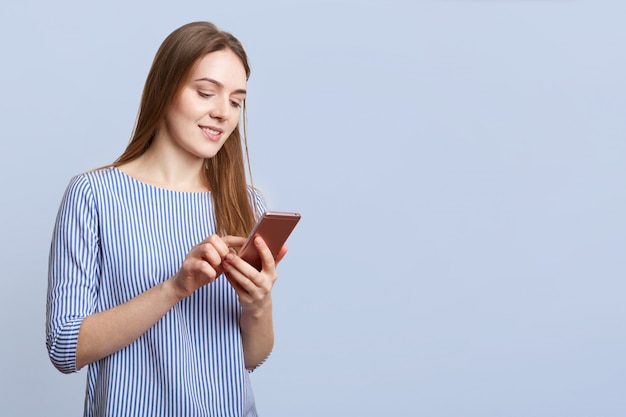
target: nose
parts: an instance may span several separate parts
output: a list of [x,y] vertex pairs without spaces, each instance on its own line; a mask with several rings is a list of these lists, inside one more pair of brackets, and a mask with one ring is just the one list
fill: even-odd
[[210,117],[216,119],[221,120],[225,120],[229,117],[230,113],[230,107],[228,98],[220,98],[213,101],[213,105],[209,112]]

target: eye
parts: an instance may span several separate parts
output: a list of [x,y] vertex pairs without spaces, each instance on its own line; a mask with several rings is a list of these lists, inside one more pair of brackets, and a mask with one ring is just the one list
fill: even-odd
[[231,100],[231,105],[236,108],[240,108],[242,104],[240,101],[235,100]]
[[198,91],[198,95],[203,98],[208,98],[213,96],[215,94],[201,91]]

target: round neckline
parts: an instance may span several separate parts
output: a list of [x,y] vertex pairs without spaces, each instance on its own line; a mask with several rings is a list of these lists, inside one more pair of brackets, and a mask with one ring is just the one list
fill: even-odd
[[152,184],[146,182],[136,178],[115,166],[111,166],[112,169],[120,175],[144,187],[150,188],[166,192],[185,194],[196,195],[207,195],[211,193],[211,190],[203,191],[186,191],[176,190],[168,188],[162,187]]

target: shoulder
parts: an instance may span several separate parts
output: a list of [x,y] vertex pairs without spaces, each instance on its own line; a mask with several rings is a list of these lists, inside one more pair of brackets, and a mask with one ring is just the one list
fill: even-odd
[[65,192],[63,199],[65,203],[75,204],[81,202],[84,204],[93,205],[101,189],[109,187],[115,174],[113,167],[106,167],[78,174],[71,178]]
[[84,191],[88,190],[93,194],[98,194],[100,190],[114,188],[119,185],[121,178],[120,172],[114,166],[107,166],[78,174],[71,178],[68,186],[68,190]]
[[267,209],[267,205],[266,200],[264,196],[260,190],[254,187],[248,186],[248,192],[255,215],[259,216],[264,213]]
[[115,173],[115,167],[108,167],[100,168],[78,174],[70,179],[69,187],[85,187],[89,185],[93,186],[99,183],[105,182],[109,182],[114,179]]

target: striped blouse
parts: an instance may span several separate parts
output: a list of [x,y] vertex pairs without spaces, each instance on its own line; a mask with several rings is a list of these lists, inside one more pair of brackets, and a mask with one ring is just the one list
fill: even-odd
[[[79,175],[72,179],[63,197],[54,230],[50,253],[47,303],[46,342],[52,363],[63,373],[76,372],[76,348],[79,328],[84,317],[121,304],[174,275],[178,270],[189,250],[216,230],[212,199],[209,192],[180,192],[159,188],[136,180],[116,168],[110,167]],[[84,415],[90,417],[117,416],[257,416],[248,373],[245,369],[239,323],[240,308],[236,294],[225,278],[221,277],[179,302],[152,327],[127,347],[88,366],[86,398]],[[266,207],[260,195],[255,194],[256,202],[263,211]]]

